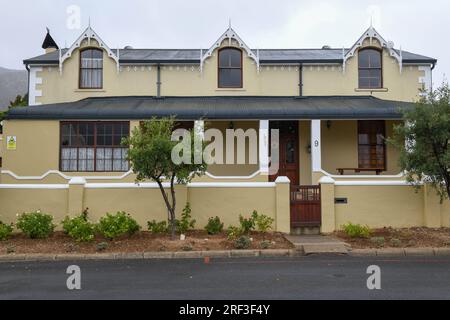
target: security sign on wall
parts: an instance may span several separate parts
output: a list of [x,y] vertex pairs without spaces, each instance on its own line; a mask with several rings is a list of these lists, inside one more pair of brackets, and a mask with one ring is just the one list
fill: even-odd
[[7,136],[7,150],[9,150],[13,151],[17,149],[17,137],[15,136]]

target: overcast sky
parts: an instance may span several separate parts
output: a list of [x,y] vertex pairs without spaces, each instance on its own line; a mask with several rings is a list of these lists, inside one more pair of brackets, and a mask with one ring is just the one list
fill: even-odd
[[450,42],[448,36],[450,29],[450,0],[380,0],[376,1],[354,0],[328,1],[314,0],[228,0],[224,1],[210,0],[76,0],[0,0],[0,29],[2,33],[0,56],[0,66],[16,69],[23,69],[22,60],[42,53],[41,45],[45,35],[45,26],[49,27],[54,38],[60,46],[71,45],[83,30],[69,28],[68,23],[73,25],[73,15],[66,13],[72,4],[78,6],[81,12],[81,29],[87,28],[89,18],[94,29],[111,48],[130,46],[137,48],[209,48],[226,29],[231,18],[233,27],[251,48],[319,48],[325,45],[339,48],[352,46],[370,24],[371,16],[374,25],[386,40],[392,40],[397,48],[437,58],[439,62],[434,72],[434,83],[439,84],[450,71]]

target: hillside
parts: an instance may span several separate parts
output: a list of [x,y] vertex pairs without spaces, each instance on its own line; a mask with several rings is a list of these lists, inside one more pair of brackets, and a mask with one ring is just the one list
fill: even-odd
[[27,71],[15,70],[11,70],[0,67],[0,111],[7,109],[10,101],[15,99],[16,95],[23,95],[27,93]]

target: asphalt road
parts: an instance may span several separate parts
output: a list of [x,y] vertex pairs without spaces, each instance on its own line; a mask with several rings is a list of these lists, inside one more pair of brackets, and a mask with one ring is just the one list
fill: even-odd
[[[0,263],[0,299],[175,299],[202,300],[217,299],[233,300],[254,299],[273,300],[288,299],[450,299],[450,257],[434,258],[368,258],[324,256],[313,257],[260,259],[216,259],[207,264],[200,260],[142,260],[108,261],[52,262],[40,262]],[[81,269],[81,290],[68,291],[66,284],[67,276],[66,271],[69,265],[78,265]],[[367,268],[374,264],[381,268],[381,290],[367,290]]]

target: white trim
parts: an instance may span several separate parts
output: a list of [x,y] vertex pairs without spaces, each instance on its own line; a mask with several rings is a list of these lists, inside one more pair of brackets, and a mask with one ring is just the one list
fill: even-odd
[[312,120],[311,123],[311,156],[312,168],[312,172],[320,172],[322,171],[321,166],[321,146],[322,148],[321,141],[321,120]]
[[5,174],[10,176],[17,180],[43,180],[50,175],[54,174],[59,176],[64,179],[69,181],[74,178],[82,178],[86,180],[119,180],[123,179],[127,177],[133,173],[132,171],[129,171],[121,176],[68,176],[57,170],[51,170],[47,172],[41,176],[19,176],[12,172],[12,171],[7,170],[3,170],[2,169],[1,174]]
[[208,172],[205,173],[206,176],[213,179],[222,180],[220,179],[227,180],[238,179],[249,180],[254,178],[261,174],[261,173],[259,170],[257,171],[251,175],[247,176],[215,176]]
[[332,178],[328,176],[324,176],[319,179],[319,184],[335,184],[336,181]]
[[393,181],[386,180],[382,181],[336,181],[335,184],[337,186],[412,186],[412,184],[406,181]]
[[214,51],[222,45],[223,41],[228,39],[230,47],[232,39],[237,40],[238,44],[241,49],[245,50],[249,58],[253,59],[255,61],[258,72],[260,71],[260,64],[258,56],[254,54],[252,50],[245,43],[233,29],[230,24],[230,26],[225,32],[214,44],[204,55],[202,49],[201,52],[202,56],[200,64],[200,70],[203,71],[204,64],[206,60],[212,56]]
[[402,178],[406,175],[403,173],[401,173],[397,175],[337,175],[331,174],[323,170],[320,170],[320,172],[329,177],[334,178],[348,179],[349,178],[371,178],[378,179]]
[[260,173],[264,175],[269,175],[269,120],[260,120],[259,137],[259,155],[260,169]]
[[76,49],[81,47],[82,42],[86,39],[88,39],[88,45],[90,45],[91,38],[92,39],[96,40],[101,48],[107,52],[108,56],[116,62],[118,72],[120,68],[119,58],[106,44],[97,34],[89,25],[88,27],[81,35],[72,45],[65,54],[60,57],[59,66],[61,74],[63,70],[63,65],[65,61],[71,57],[73,53]]
[[382,48],[384,48],[388,50],[391,57],[397,60],[399,66],[400,72],[402,74],[403,62],[402,52],[400,48],[400,55],[394,48],[394,44],[385,40],[375,29],[373,26],[370,26],[358,40],[350,49],[346,54],[343,48],[343,71],[345,72],[346,63],[350,58],[354,57],[357,50],[363,46],[363,42],[368,38],[370,39],[370,44],[372,44],[373,38],[377,39],[380,43]]
[[62,189],[68,189],[70,185],[66,184],[0,184],[0,189],[47,189],[51,190]]
[[[134,183],[89,183],[85,185],[86,190],[87,189],[159,189],[159,187],[157,183],[138,183],[140,184]],[[170,183],[163,183],[163,187],[166,188],[170,188]]]
[[271,188],[276,187],[276,183],[270,182],[229,182],[231,183],[223,182],[211,182],[213,183],[205,182],[195,182],[187,185],[189,189],[190,188]]
[[427,92],[431,91],[432,87],[432,73],[431,66],[419,66],[418,69],[419,71],[423,71],[424,72],[424,76],[423,77],[419,77],[419,83],[424,85],[424,90],[425,88],[426,92],[422,92],[421,91],[420,96],[426,96],[427,94]]
[[275,183],[278,184],[289,184],[291,183],[290,179],[286,176],[280,176],[276,179]]
[[36,87],[38,84],[42,84],[42,78],[41,78],[37,76],[37,72],[42,72],[44,68],[40,67],[30,67],[29,82],[29,105],[31,106],[40,105],[41,103],[36,102],[36,98],[38,97],[42,97],[42,92],[41,90],[37,90]]
[[[276,186],[276,183],[266,182],[195,182],[187,184],[187,188],[272,188]],[[138,183],[140,184],[132,183],[89,183],[85,185],[85,189],[158,189],[159,187],[157,183]],[[170,183],[163,183],[163,188],[170,188]]]

